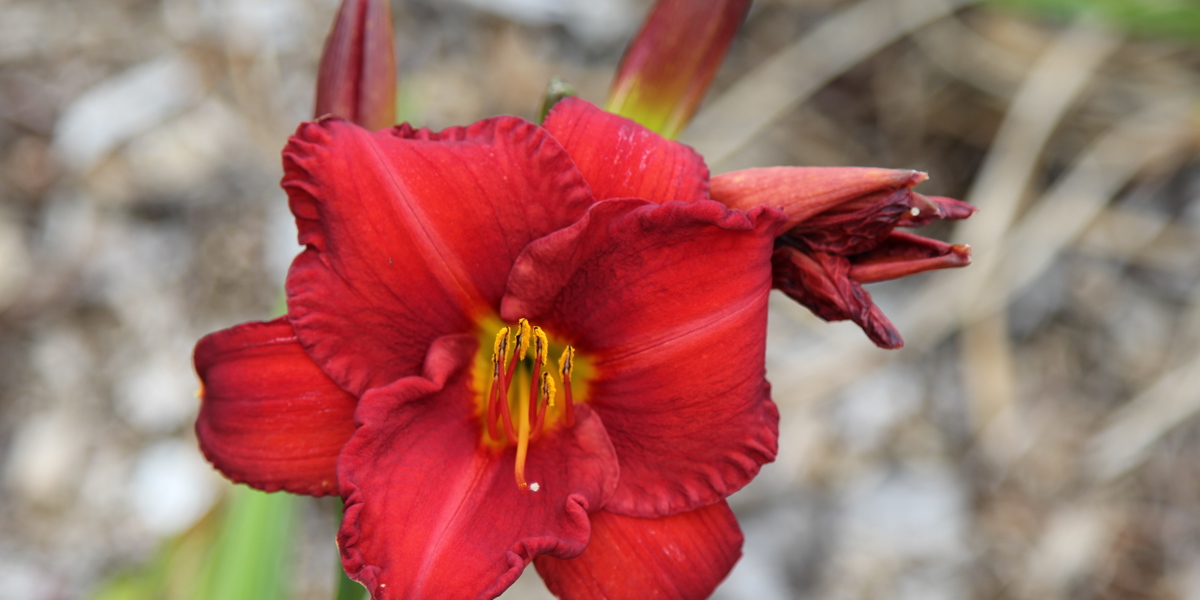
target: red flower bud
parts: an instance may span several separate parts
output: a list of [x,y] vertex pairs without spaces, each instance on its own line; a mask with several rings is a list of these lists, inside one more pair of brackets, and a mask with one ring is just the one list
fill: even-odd
[[674,138],[685,128],[701,102],[737,30],[743,22],[751,4],[750,0],[659,0],[650,13],[641,30],[626,50],[611,88],[605,110],[628,117],[669,138]]
[[396,73],[390,5],[387,0],[343,0],[332,30],[326,40],[320,65],[316,97],[315,116],[330,114],[341,117],[372,130],[393,126],[395,119],[396,87]]

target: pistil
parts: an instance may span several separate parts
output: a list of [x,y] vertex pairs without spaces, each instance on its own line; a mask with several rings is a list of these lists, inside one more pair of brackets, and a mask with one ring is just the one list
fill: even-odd
[[[525,464],[527,456],[530,433],[530,403],[522,388],[533,386],[523,385],[518,388],[519,407],[516,457],[515,464],[515,475],[518,487],[522,491],[527,491],[530,487],[525,478]],[[523,376],[521,383],[525,383]]]

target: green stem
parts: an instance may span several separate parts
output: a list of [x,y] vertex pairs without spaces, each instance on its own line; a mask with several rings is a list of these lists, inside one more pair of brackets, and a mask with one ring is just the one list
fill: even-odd
[[335,600],[364,600],[366,597],[366,590],[362,585],[350,579],[341,567],[339,562],[337,569],[337,577],[338,579]]
[[287,587],[289,560],[291,553],[297,498],[285,493],[266,494],[240,485],[233,488],[223,515],[217,542],[210,560],[207,576],[200,583],[195,596],[195,600],[285,600],[289,595]]
[[[363,600],[367,599],[367,593],[365,587],[349,578],[342,567],[339,559],[336,569],[337,574],[336,576],[337,580],[335,600]],[[336,510],[339,517],[342,513],[343,509],[343,504],[340,498],[336,502]]]

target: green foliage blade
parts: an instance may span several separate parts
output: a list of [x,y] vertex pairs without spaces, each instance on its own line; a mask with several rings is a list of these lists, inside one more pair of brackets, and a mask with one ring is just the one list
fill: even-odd
[[1200,4],[1190,0],[987,0],[991,6],[1013,8],[1054,17],[1071,17],[1085,12],[1089,12],[1124,30],[1140,35],[1200,40]]

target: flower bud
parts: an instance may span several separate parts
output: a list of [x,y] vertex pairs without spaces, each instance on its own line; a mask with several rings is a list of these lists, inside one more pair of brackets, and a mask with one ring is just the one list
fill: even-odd
[[396,72],[390,4],[387,0],[343,0],[331,32],[326,40],[319,69],[316,97],[315,116],[330,114],[343,118],[371,130],[381,129],[393,125],[395,120],[396,88]]
[[668,138],[674,138],[685,128],[700,104],[737,30],[743,22],[751,4],[750,0],[659,0],[650,13],[642,28],[626,50],[611,87],[605,110],[630,118]]
[[565,98],[572,97],[577,95],[575,88],[564,80],[556,76],[551,78],[543,94],[542,100],[538,110],[538,124],[543,123],[554,105]]

